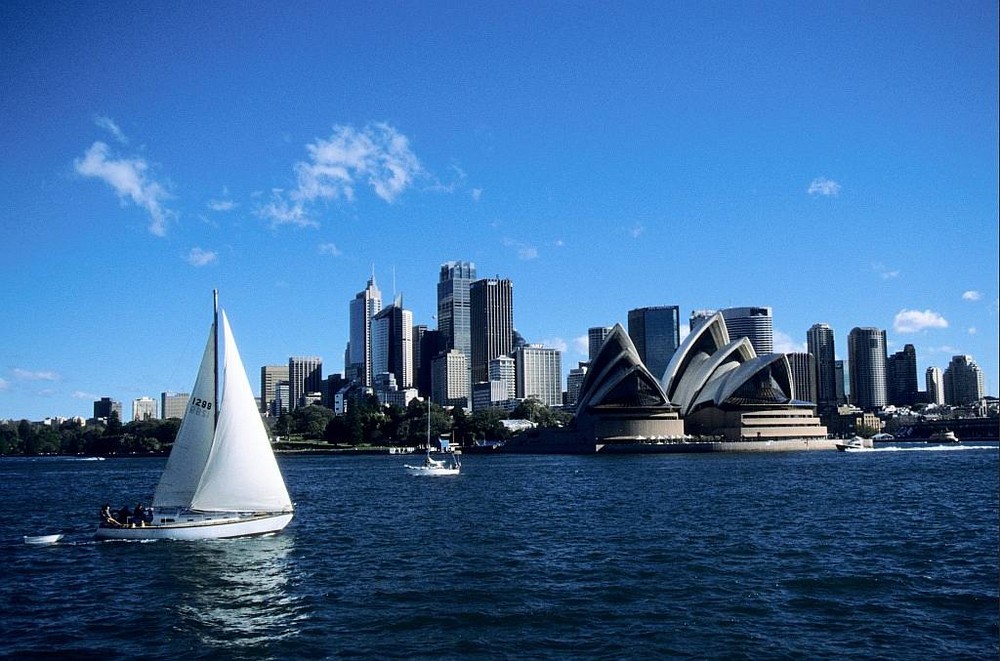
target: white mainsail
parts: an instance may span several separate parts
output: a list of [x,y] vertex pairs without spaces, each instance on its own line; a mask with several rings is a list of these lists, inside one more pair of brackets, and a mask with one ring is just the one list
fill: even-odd
[[226,315],[221,312],[224,355],[222,393],[219,416],[211,451],[191,507],[203,511],[291,511],[292,505],[260,415]]
[[260,415],[226,315],[220,310],[222,337],[222,395],[218,403],[215,399],[216,327],[214,323],[185,415],[163,474],[155,492],[153,504],[154,508],[179,507],[203,511],[259,511],[268,512],[291,511],[292,505]]
[[215,360],[216,356],[215,335],[215,326],[213,322],[196,380],[180,427],[163,473],[154,494],[153,504],[154,508],[190,507],[209,456],[215,429]]

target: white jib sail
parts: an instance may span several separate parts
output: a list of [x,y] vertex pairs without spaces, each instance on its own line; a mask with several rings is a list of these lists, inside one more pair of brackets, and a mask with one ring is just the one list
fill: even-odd
[[212,447],[216,401],[215,396],[215,329],[213,324],[209,334],[208,341],[182,423],[179,429],[165,468],[155,492],[153,506],[157,508],[190,507]]
[[203,511],[291,511],[292,504],[276,461],[230,327],[224,312],[220,311],[224,360],[222,368],[222,393],[214,443],[191,507]]

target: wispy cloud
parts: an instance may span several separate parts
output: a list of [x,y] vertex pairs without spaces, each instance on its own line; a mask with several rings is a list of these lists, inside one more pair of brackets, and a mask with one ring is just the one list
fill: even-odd
[[897,313],[894,319],[893,327],[896,332],[903,333],[915,333],[930,328],[948,328],[948,322],[939,313],[929,310],[924,311],[904,309]]
[[197,267],[205,266],[214,262],[218,259],[216,251],[204,250],[199,247],[193,247],[185,258],[185,261],[191,265]]
[[509,238],[505,238],[503,241],[503,245],[509,248],[513,248],[516,252],[519,260],[526,261],[536,259],[539,255],[538,249],[534,246]]
[[227,188],[223,188],[222,194],[220,198],[212,199],[208,201],[208,208],[213,211],[222,212],[229,212],[237,206],[230,196]]
[[410,148],[408,138],[387,123],[372,123],[360,129],[345,125],[334,126],[333,133],[328,139],[321,138],[307,145],[308,159],[294,164],[296,187],[289,192],[275,191],[273,200],[259,210],[260,215],[271,220],[273,226],[288,224],[300,226],[317,226],[317,222],[311,218],[312,205],[323,201],[342,200],[353,202],[359,185],[368,185],[379,198],[388,203],[393,203],[425,172],[417,157]]
[[981,292],[974,290],[965,291],[962,295],[963,300],[975,302],[981,300],[982,296]]
[[96,126],[109,132],[119,143],[126,144],[128,143],[128,139],[114,120],[108,117],[104,116],[95,115],[93,119]]
[[807,191],[808,195],[837,196],[842,188],[838,182],[824,177],[814,178]]
[[95,394],[83,391],[77,390],[71,393],[71,397],[74,399],[85,400],[95,400],[99,399],[99,396]]
[[323,243],[318,246],[318,253],[322,255],[328,255],[336,257],[341,256],[341,252],[334,243]]
[[882,279],[892,279],[896,278],[900,275],[900,271],[897,269],[891,269],[884,264],[880,263],[872,263],[872,269],[879,274]]
[[773,339],[774,351],[777,353],[805,353],[808,351],[806,341],[796,342],[789,334],[775,329],[773,333]]
[[969,335],[975,335],[979,332],[978,331],[976,327],[969,327],[967,331]]
[[644,233],[645,229],[643,225],[636,223],[632,227],[629,231],[630,236],[633,238],[638,238]]
[[0,391],[5,391],[9,390],[10,384],[6,379],[0,378]]
[[589,352],[589,338],[587,334],[578,336],[572,340],[572,345],[576,354],[584,356],[588,356]]
[[473,188],[470,193],[471,197],[475,202],[479,202],[482,196],[483,190],[480,188]]
[[146,211],[150,218],[149,231],[158,236],[165,236],[170,212],[163,207],[162,203],[168,196],[164,187],[150,177],[148,162],[141,158],[115,158],[111,156],[109,146],[103,142],[97,140],[86,152],[83,158],[74,160],[75,171],[86,177],[96,178],[110,185],[124,205],[128,200]]
[[14,368],[10,371],[16,379],[24,381],[57,381],[61,378],[57,372],[45,370],[37,371],[27,370],[20,368]]
[[567,342],[559,336],[554,338],[549,338],[539,341],[544,347],[556,349],[564,354],[566,353],[568,346]]

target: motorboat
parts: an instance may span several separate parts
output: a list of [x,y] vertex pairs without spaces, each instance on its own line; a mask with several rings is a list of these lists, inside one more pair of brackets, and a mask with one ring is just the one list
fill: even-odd
[[960,441],[954,431],[946,429],[941,431],[935,432],[929,438],[928,442],[933,443],[957,443]]
[[152,500],[152,508],[137,508],[136,516],[110,515],[106,508],[94,537],[101,540],[199,540],[271,534],[281,531],[293,518],[293,507],[274,454],[225,312],[219,309],[217,292],[213,292],[214,314],[208,341],[183,420]]
[[836,443],[835,446],[838,451],[850,452],[874,450],[874,443],[872,439],[859,436],[855,436],[841,443]]

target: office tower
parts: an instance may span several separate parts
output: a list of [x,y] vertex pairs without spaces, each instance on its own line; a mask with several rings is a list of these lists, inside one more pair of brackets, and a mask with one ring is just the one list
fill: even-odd
[[517,385],[516,396],[521,399],[533,398],[550,407],[557,407],[562,405],[561,363],[561,352],[553,348],[546,348],[539,344],[529,344],[515,351],[515,365]]
[[444,336],[439,330],[425,330],[420,334],[419,341],[415,339],[415,343],[419,348],[414,351],[415,359],[418,363],[415,385],[420,396],[426,398],[431,397],[433,376],[432,361],[446,351]]
[[132,421],[152,420],[158,418],[157,403],[155,399],[148,397],[141,397],[133,400],[132,405]]
[[925,373],[925,384],[927,396],[927,402],[931,404],[945,404],[943,374],[940,368],[936,367],[928,367]]
[[432,360],[432,401],[442,406],[456,406],[464,408],[469,408],[471,396],[471,385],[469,379],[468,359],[465,354],[455,348],[439,355]]
[[164,420],[172,418],[183,419],[187,406],[190,395],[189,393],[177,393],[163,392],[161,395],[161,416]]
[[509,356],[503,355],[490,360],[488,368],[488,380],[492,383],[501,383],[502,400],[512,400],[516,398],[516,372],[515,359]]
[[715,314],[715,310],[704,309],[702,310],[692,310],[689,316],[689,332],[691,333],[695,332],[698,327],[709,319]]
[[845,361],[841,360],[836,360],[834,364],[836,397],[836,402],[838,405],[848,403],[848,398],[846,388],[847,381]]
[[277,398],[277,387],[280,383],[289,381],[289,367],[286,363],[285,365],[266,365],[261,367],[261,383],[260,388],[261,398],[261,412],[267,414],[273,414],[274,407],[274,403]]
[[403,308],[401,297],[397,297],[391,305],[387,306],[375,315],[372,321],[371,337],[372,347],[372,368],[373,382],[376,375],[388,373],[393,375],[397,389],[411,388],[413,383],[412,371],[413,367],[412,312]]
[[512,282],[507,279],[482,279],[471,283],[469,293],[469,317],[471,342],[470,365],[472,383],[488,381],[489,362],[496,357],[509,354],[513,349]]
[[446,350],[453,349],[459,350],[469,357],[471,353],[471,336],[469,310],[469,299],[471,283],[476,279],[475,265],[471,262],[453,261],[441,265],[437,290],[438,320],[438,330],[444,334]]
[[579,362],[577,368],[571,369],[567,377],[567,384],[566,399],[564,403],[566,407],[575,407],[579,396],[579,392],[588,370],[589,362]]
[[670,359],[680,344],[679,321],[679,306],[658,306],[633,309],[628,312],[628,334],[646,368],[657,378],[662,378]]
[[364,386],[372,386],[371,341],[371,322],[382,306],[381,293],[372,274],[365,289],[357,294],[350,304],[349,313],[350,335],[348,353],[348,362],[345,366],[345,375]]
[[107,397],[103,397],[99,400],[94,401],[93,409],[94,413],[93,418],[101,420],[110,421],[112,414],[116,414],[117,418],[121,423],[122,407],[121,402],[116,401]]
[[731,339],[735,340],[741,337],[747,337],[758,355],[773,353],[773,330],[772,309],[768,307],[736,307],[721,310]]
[[900,406],[910,406],[916,403],[918,394],[917,365],[915,350],[913,344],[906,344],[903,350],[888,356],[886,365],[887,375],[887,400],[889,404]]
[[807,348],[809,353],[813,355],[815,362],[815,373],[814,377],[816,388],[815,401],[818,407],[827,407],[836,405],[838,401],[836,382],[837,377],[835,363],[836,363],[835,350],[834,331],[829,325],[822,323],[816,323],[807,332]]
[[944,397],[947,404],[960,406],[977,402],[984,397],[984,376],[982,370],[969,355],[954,355],[943,374]]
[[604,341],[611,332],[612,327],[592,327],[588,329],[588,361],[593,361]]
[[785,354],[791,369],[794,397],[797,400],[816,404],[817,394],[815,359],[811,353],[794,352]]
[[869,327],[865,328],[854,327],[848,335],[848,349],[850,396],[851,402],[865,411],[873,411],[883,408],[887,404],[886,363],[886,335],[884,330]]
[[322,358],[314,356],[301,356],[297,357],[290,357],[288,366],[289,378],[289,411],[299,408],[306,394],[320,393],[322,388]]

